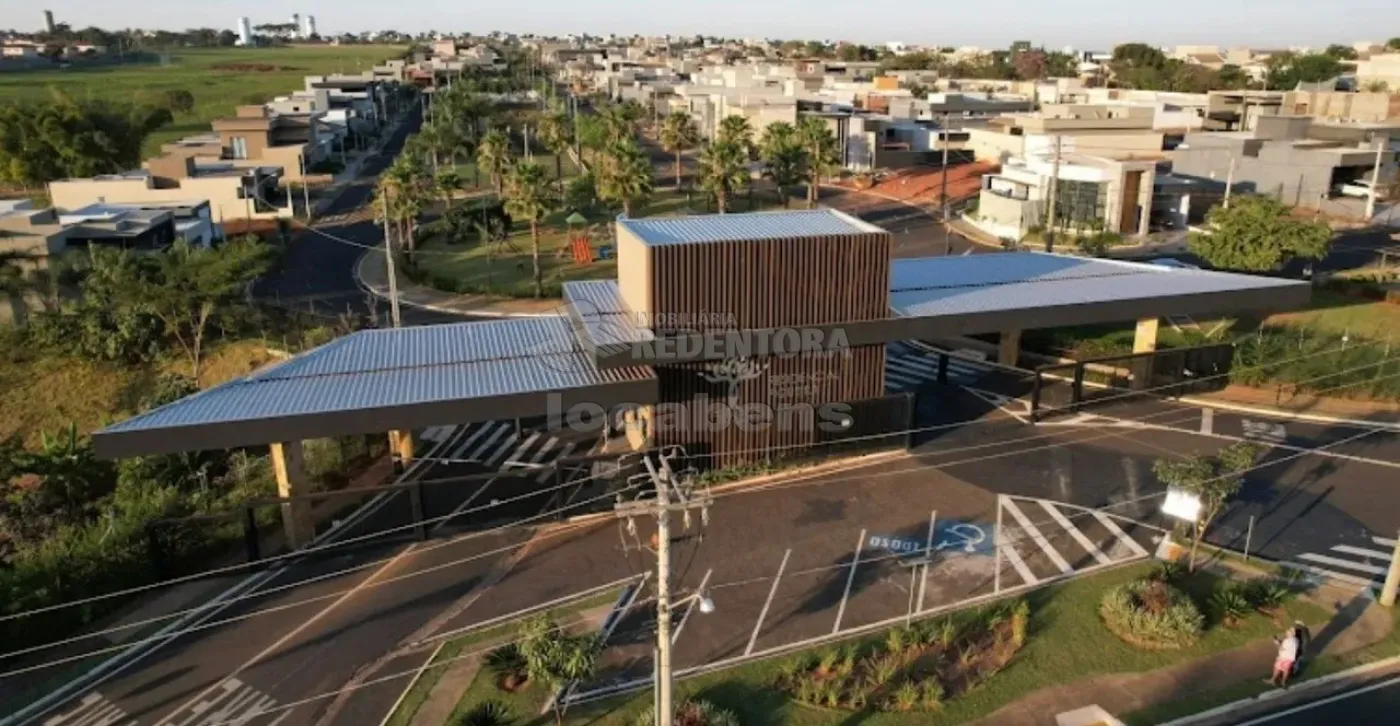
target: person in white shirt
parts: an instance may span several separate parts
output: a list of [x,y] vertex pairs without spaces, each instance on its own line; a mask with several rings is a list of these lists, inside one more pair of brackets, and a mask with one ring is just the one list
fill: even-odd
[[1272,685],[1276,685],[1283,688],[1287,688],[1287,681],[1293,670],[1294,662],[1298,656],[1299,642],[1295,628],[1290,628],[1284,635],[1283,639],[1275,638],[1279,645],[1271,676],[1268,682]]

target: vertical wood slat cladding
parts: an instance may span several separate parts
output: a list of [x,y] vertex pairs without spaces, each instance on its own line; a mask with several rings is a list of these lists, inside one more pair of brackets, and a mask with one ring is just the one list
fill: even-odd
[[[651,288],[652,311],[660,315],[713,315],[732,322],[739,329],[763,329],[878,319],[888,315],[890,240],[888,232],[857,234],[748,241],[664,245],[651,248],[654,278]],[[698,330],[712,326],[694,325]]]
[[656,367],[661,399],[654,422],[657,445],[683,444],[692,454],[711,454],[711,465],[723,467],[766,458],[767,450],[801,452],[803,447],[822,441],[820,407],[824,404],[871,399],[884,396],[885,346],[864,346],[826,356],[805,355],[754,359],[752,364],[763,367],[758,376],[737,385],[736,405],[761,404],[776,417],[766,425],[745,426],[735,422],[727,382],[710,382],[701,375],[709,366],[698,363]]

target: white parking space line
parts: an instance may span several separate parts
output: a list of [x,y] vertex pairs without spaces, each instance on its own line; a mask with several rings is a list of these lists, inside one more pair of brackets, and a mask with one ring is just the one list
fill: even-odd
[[745,650],[745,655],[751,654],[755,646],[760,630],[777,590],[782,576],[791,553],[791,549],[786,549],[781,564],[771,586],[770,591],[756,622]]
[[859,563],[863,546],[866,536],[866,531],[863,527],[859,536],[855,553],[851,565],[846,584],[838,609],[832,633],[840,633],[840,627],[847,601]]
[[[689,602],[679,624],[677,626],[672,634],[671,642],[674,646],[689,620],[694,610],[698,609],[698,603],[693,597]],[[703,595],[713,571],[714,570],[708,568],[695,594]]]
[[1101,564],[1108,564],[1113,561],[1075,525],[1067,518],[1052,504],[1041,499],[1040,506],[1086,550]]
[[916,612],[922,612],[924,608],[924,603],[927,586],[929,564],[927,560],[933,556],[933,541],[936,531],[936,509],[931,512],[925,549],[923,555],[926,561],[922,566],[922,576],[919,583]]
[[1009,497],[1002,502],[1005,508],[1017,521],[1020,527],[1030,536],[1032,540],[1046,555],[1062,573],[1068,574],[1073,571],[1068,563],[1050,544],[1040,531]]
[[1121,542],[1135,553],[1138,557],[1145,557],[1149,554],[1141,545],[1124,531],[1112,518],[1097,510],[1090,510],[1095,518]]
[[1210,408],[1201,408],[1201,414],[1200,433],[1206,435],[1211,435],[1214,431],[1213,427],[1214,409]]

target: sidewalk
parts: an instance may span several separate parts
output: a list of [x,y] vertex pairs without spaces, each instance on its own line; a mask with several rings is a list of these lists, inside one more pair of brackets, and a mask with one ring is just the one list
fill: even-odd
[[[441,313],[474,317],[496,317],[500,318],[549,316],[558,314],[562,301],[556,298],[533,299],[496,297],[478,294],[460,294],[441,291],[413,282],[400,270],[395,270],[400,304]],[[383,252],[371,250],[362,255],[356,266],[356,278],[361,287],[375,296],[387,300],[389,296],[388,274]]]
[[1183,398],[1182,401],[1197,405],[1209,405],[1213,402],[1262,409],[1293,414],[1331,417],[1336,419],[1361,420],[1377,416],[1400,413],[1400,401],[1369,400],[1314,396],[1309,394],[1292,394],[1284,388],[1263,388],[1235,385],[1230,385],[1222,391]]
[[[1245,646],[1196,660],[1142,673],[1102,674],[1071,683],[1044,688],[1033,692],[973,723],[983,726],[1035,726],[1055,723],[1055,715],[1095,705],[1120,718],[1143,709],[1166,705],[1182,699],[1256,682],[1265,694],[1277,693],[1259,682],[1267,675],[1277,647],[1271,640],[1262,640]],[[1370,599],[1361,600],[1354,593],[1330,586],[1325,586],[1306,597],[1335,611],[1332,620],[1314,631],[1314,642],[1324,644],[1312,657],[1335,656],[1358,651],[1387,637],[1392,629],[1393,615]],[[1251,701],[1274,704],[1278,696],[1263,695]],[[1289,695],[1307,690],[1296,685]],[[1344,607],[1334,607],[1342,602],[1349,603]]]

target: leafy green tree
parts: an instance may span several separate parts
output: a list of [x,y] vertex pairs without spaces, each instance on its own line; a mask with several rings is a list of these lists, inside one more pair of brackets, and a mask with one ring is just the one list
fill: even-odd
[[103,173],[114,173],[138,166],[141,160],[141,148],[146,136],[174,120],[169,109],[152,106],[93,100],[76,101],[57,93],[51,101],[0,104],[0,180],[26,186],[37,185],[67,177],[88,177]]
[[74,523],[86,518],[94,502],[107,493],[115,486],[115,471],[110,463],[97,459],[89,438],[78,435],[76,424],[70,424],[66,430],[52,437],[46,432],[42,434],[39,451],[20,457],[19,470],[38,478],[30,485],[37,500],[33,504],[37,511],[55,514],[60,522]]
[[537,134],[538,141],[549,151],[555,155],[556,165],[556,179],[562,193],[563,185],[562,158],[572,141],[572,122],[565,114],[556,112],[545,115],[540,119]]
[[1234,197],[1230,208],[1217,207],[1208,212],[1206,231],[1189,234],[1188,243],[1191,250],[1216,268],[1261,272],[1276,270],[1294,258],[1318,260],[1326,256],[1334,235],[1325,223],[1295,219],[1289,216],[1289,208],[1271,197],[1248,195]]
[[621,104],[611,104],[600,107],[598,117],[603,122],[605,146],[612,146],[635,138],[636,130],[636,122],[626,106]]
[[816,208],[821,180],[832,173],[838,166],[839,147],[835,136],[824,119],[813,116],[804,116],[799,121],[796,129],[798,137],[805,151],[806,177],[808,184],[808,207]]
[[450,210],[452,206],[453,194],[464,187],[464,180],[456,169],[451,167],[440,170],[434,179],[437,190],[442,196],[445,208]]
[[1291,90],[1301,83],[1317,83],[1335,78],[1344,72],[1344,68],[1337,59],[1325,54],[1305,54],[1301,55],[1290,52],[1284,52],[1270,56],[1266,63],[1266,84],[1268,88],[1279,90]]
[[[593,674],[601,648],[599,640],[591,634],[573,635],[566,634],[547,616],[542,615],[526,620],[521,629],[520,651],[525,658],[530,680],[550,685],[550,690],[557,691],[576,681],[584,680]],[[562,704],[556,699],[553,704],[557,724],[562,725]]]
[[579,149],[581,157],[584,151],[589,151],[591,156],[601,153],[609,144],[609,129],[601,116],[581,114],[575,117],[575,142]]
[[0,251],[0,296],[22,296],[33,288],[33,278],[26,273],[22,263],[30,260],[31,256],[25,252],[10,250]]
[[487,172],[498,195],[502,195],[506,174],[512,165],[512,158],[509,140],[503,131],[494,130],[489,132],[484,136],[477,149],[477,163]]
[[645,200],[653,192],[653,178],[651,161],[634,142],[616,144],[597,166],[597,191],[600,198],[621,207],[625,216],[631,217],[634,205]]
[[1251,79],[1239,66],[1231,64],[1225,64],[1217,73],[1217,81],[1221,89],[1228,90],[1240,90],[1248,88]]
[[1252,468],[1264,451],[1263,447],[1252,442],[1242,441],[1227,446],[1214,455],[1194,454],[1183,459],[1163,458],[1154,463],[1153,470],[1158,479],[1170,486],[1179,488],[1197,496],[1202,504],[1197,520],[1192,524],[1193,536],[1188,569],[1195,571],[1198,548],[1211,523],[1242,487],[1245,473]]
[[[428,172],[421,157],[413,154],[400,154],[380,177],[377,191],[379,199],[389,198],[389,221],[397,225],[401,239],[406,240],[406,247],[410,252],[416,247],[416,230],[418,217],[430,199],[438,193],[434,179]],[[378,213],[383,208],[376,204]]]
[[699,134],[695,124],[690,115],[682,111],[674,111],[667,116],[663,123],[659,136],[663,149],[675,155],[675,172],[676,188],[680,189],[682,176],[682,152],[696,146],[699,142]]
[[194,110],[195,104],[195,100],[193,95],[190,91],[183,89],[172,89],[165,91],[164,96],[165,107],[173,114],[178,115],[188,115]]
[[800,182],[803,178],[805,152],[793,126],[785,122],[773,122],[766,127],[759,143],[759,154],[764,166],[764,175],[774,182],[785,209],[789,204],[787,188]]
[[566,207],[586,215],[598,204],[598,191],[594,176],[590,171],[585,173],[571,180],[566,187],[564,198]]
[[274,254],[270,247],[255,237],[233,239],[217,247],[197,247],[180,240],[162,254],[145,257],[147,269],[138,286],[129,291],[135,302],[161,321],[164,334],[182,349],[191,364],[190,377],[198,381],[203,360],[205,337],[211,323],[216,322],[223,307],[240,304],[247,284],[270,268]]
[[1400,51],[1400,37],[1392,37],[1386,43],[1385,48],[1389,51]]
[[1333,44],[1328,46],[1323,52],[1324,55],[1339,61],[1352,60],[1356,60],[1358,56],[1357,52],[1353,47],[1337,44]]
[[716,197],[718,213],[723,214],[728,211],[728,201],[733,193],[740,187],[748,184],[750,178],[747,166],[747,155],[744,149],[736,143],[716,141],[708,145],[702,152],[698,161],[699,165],[698,174],[700,187]]
[[543,287],[540,254],[540,223],[551,210],[553,198],[548,181],[539,165],[532,162],[522,162],[511,169],[507,182],[505,209],[514,219],[527,221],[531,227],[533,278],[536,298],[543,297]]

